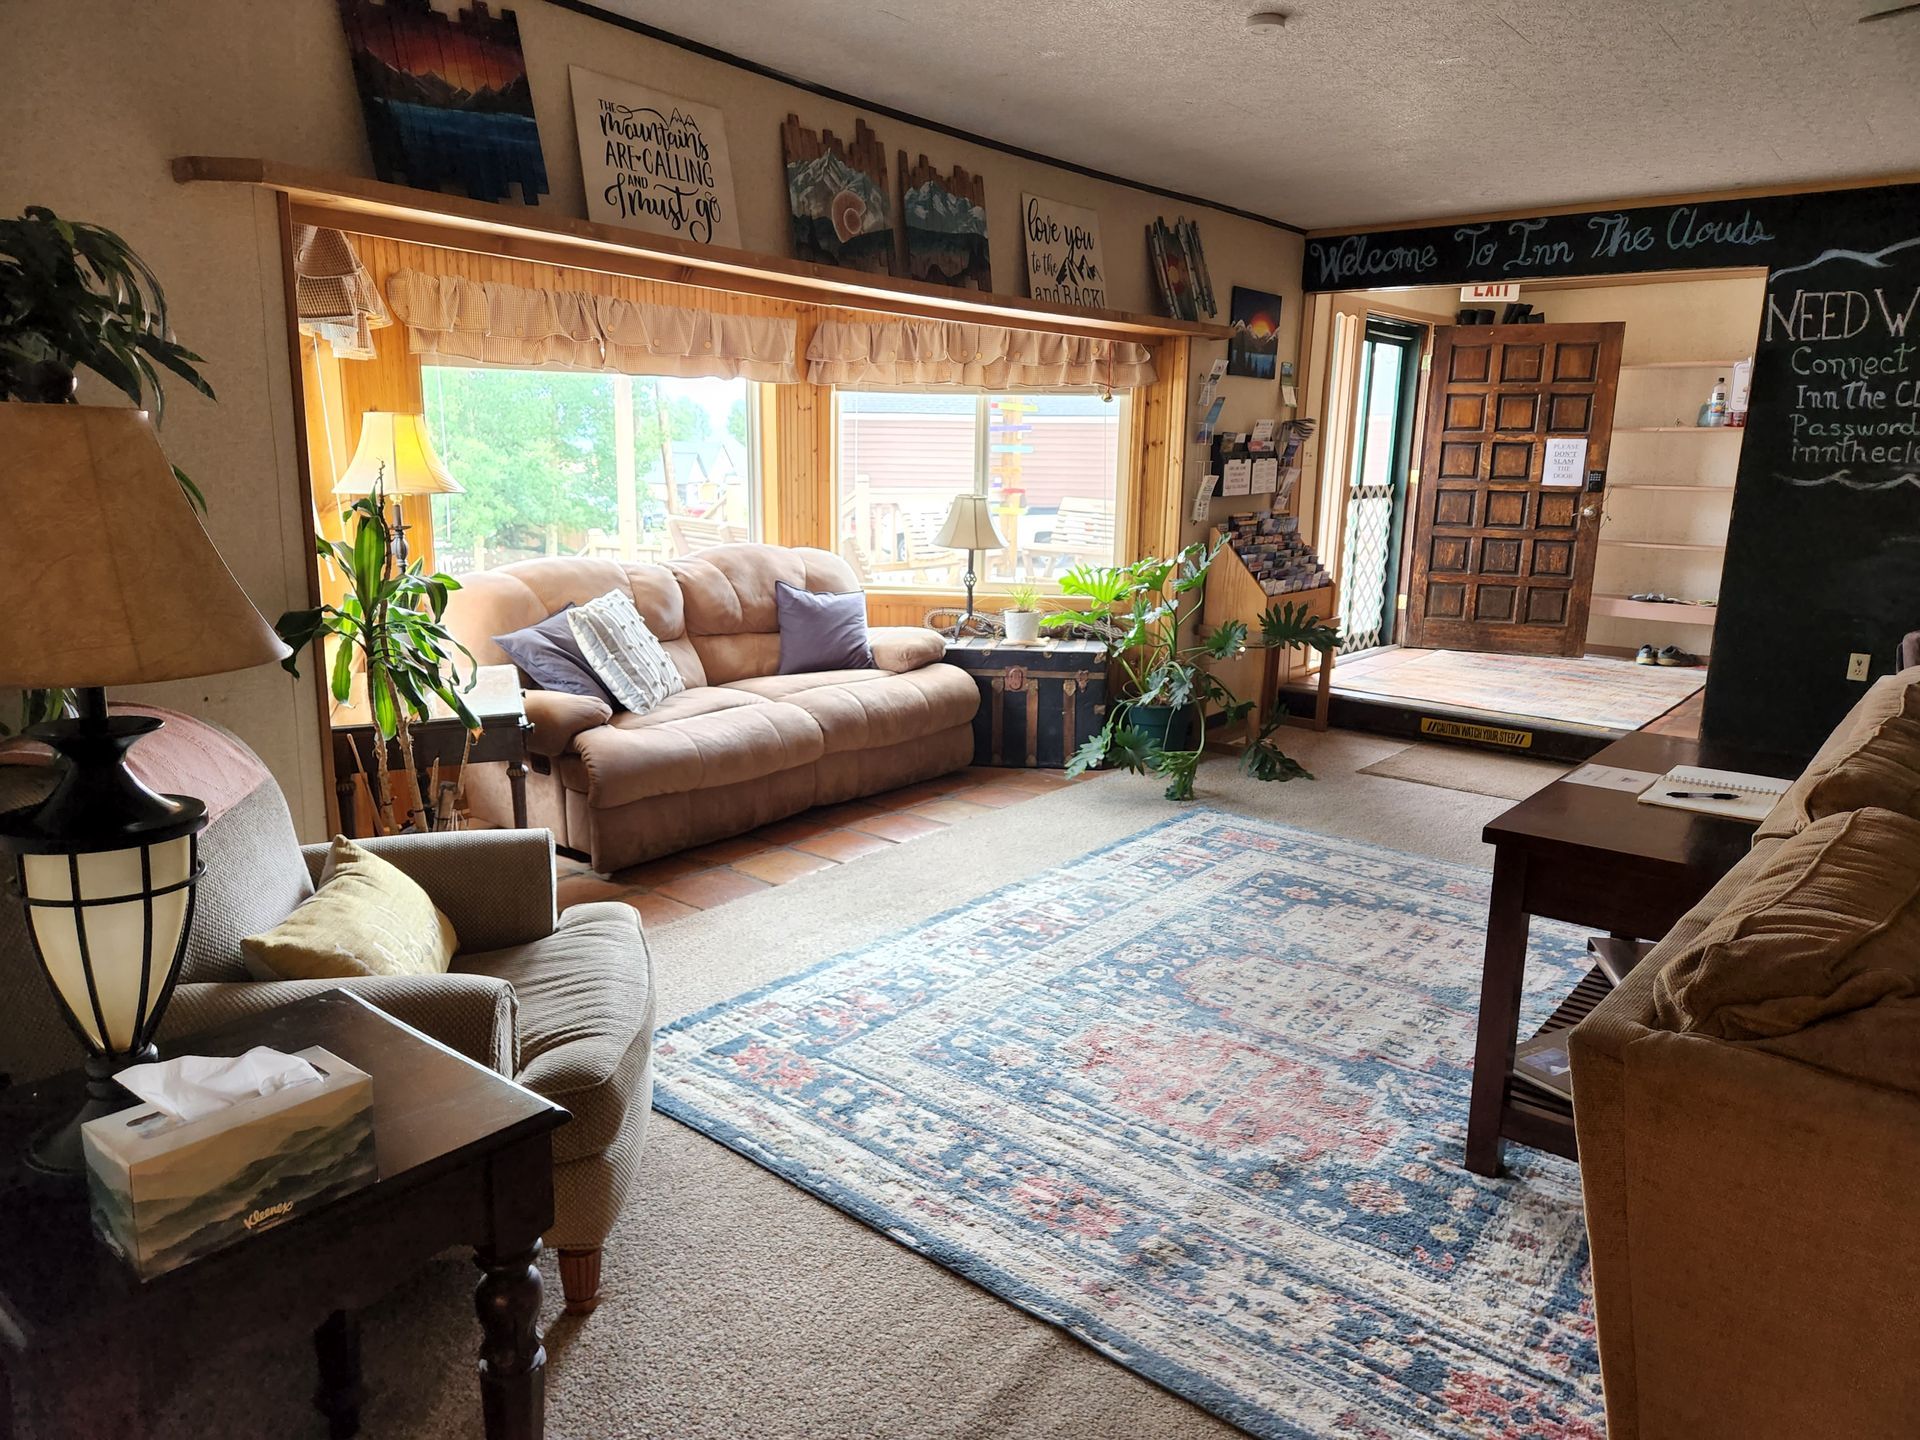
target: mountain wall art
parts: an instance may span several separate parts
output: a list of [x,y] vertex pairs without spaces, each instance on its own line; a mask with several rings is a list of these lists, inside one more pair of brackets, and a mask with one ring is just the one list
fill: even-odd
[[1233,333],[1229,341],[1227,374],[1269,380],[1275,378],[1276,372],[1282,298],[1278,295],[1235,285],[1231,293],[1230,319]]
[[795,259],[888,275],[895,271],[896,238],[888,189],[885,151],[864,121],[858,119],[850,147],[828,130],[816,132],[802,126],[792,113],[780,128],[791,211],[793,251]]
[[495,14],[480,0],[450,16],[435,10],[426,0],[338,0],[378,179],[436,192],[455,185],[476,200],[507,201],[516,187],[523,202],[532,205],[549,190],[515,14],[511,9]]
[[944,175],[933,168],[924,153],[910,169],[905,151],[898,153],[908,274],[914,278],[988,293],[992,288],[983,178],[957,166]]

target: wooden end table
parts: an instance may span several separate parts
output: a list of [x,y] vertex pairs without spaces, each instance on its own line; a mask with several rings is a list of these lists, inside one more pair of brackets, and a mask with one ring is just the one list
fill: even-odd
[[[458,719],[437,697],[430,702],[430,718],[411,724],[416,771],[426,771],[437,762],[443,767],[458,766],[464,754],[467,764],[506,762],[514,828],[527,829],[528,740],[532,727],[526,716],[518,673],[513,665],[479,666],[474,690],[464,697],[484,728],[467,749],[467,733]],[[357,839],[354,818],[355,775],[372,762],[378,739],[359,678],[350,701],[335,706],[330,719],[341,835]],[[389,768],[398,768],[400,760],[397,738],[388,745]]]
[[143,1283],[91,1233],[85,1187],[33,1178],[16,1161],[33,1130],[79,1093],[77,1073],[0,1095],[0,1152],[9,1156],[0,1188],[0,1436],[12,1435],[15,1404],[32,1404],[36,1435],[88,1437],[149,1434],[153,1401],[186,1357],[289,1322],[313,1326],[320,1383],[314,1400],[337,1440],[357,1434],[361,1389],[357,1310],[381,1296],[402,1275],[453,1245],[472,1246],[482,1275],[475,1297],[481,1330],[480,1389],[487,1440],[537,1440],[543,1434],[545,1353],[537,1325],[542,1295],[540,1239],[553,1217],[551,1135],[569,1112],[382,1014],[344,990],[336,990],[169,1045],[169,1053],[236,1054],[261,1043],[287,1052],[318,1044],[367,1072],[373,1080],[373,1128],[381,1179],[367,1188]]
[[[1754,824],[1639,802],[1635,794],[1560,780],[1506,811],[1484,828],[1483,838],[1495,851],[1466,1148],[1466,1168],[1488,1177],[1500,1173],[1506,1139],[1576,1159],[1572,1104],[1513,1077],[1530,919],[1539,916],[1589,927],[1621,940],[1656,940],[1670,930],[1750,849]],[[1802,760],[1678,737],[1637,731],[1602,750],[1591,763],[1660,774],[1676,766],[1694,765],[1788,778],[1799,774]],[[1611,987],[1596,967],[1541,1028],[1541,1033],[1568,1027],[1585,1016]]]

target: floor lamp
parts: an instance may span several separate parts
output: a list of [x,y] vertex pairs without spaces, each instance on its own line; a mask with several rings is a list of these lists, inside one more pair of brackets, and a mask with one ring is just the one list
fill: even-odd
[[156,1057],[154,1038],[179,971],[201,868],[197,837],[207,818],[200,799],[150,790],[126,764],[130,748],[164,723],[153,716],[108,713],[104,687],[201,677],[279,660],[289,652],[228,572],[181,491],[144,412],[114,407],[0,402],[0,685],[75,692],[77,715],[43,722],[26,732],[55,751],[58,779],[43,802],[0,815],[0,850],[11,857],[9,887],[25,910],[27,944],[85,1053],[86,1100],[33,1141],[28,1160],[41,1171],[69,1177],[83,1172],[80,1123],[131,1103],[111,1078],[120,1068]]

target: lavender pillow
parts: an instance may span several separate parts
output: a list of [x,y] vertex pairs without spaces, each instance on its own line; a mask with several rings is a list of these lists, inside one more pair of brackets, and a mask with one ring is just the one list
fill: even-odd
[[554,692],[586,696],[603,701],[616,711],[623,708],[591,670],[575,637],[566,612],[573,608],[571,604],[535,625],[493,639],[521,671],[539,687]]
[[869,641],[865,595],[860,591],[841,593],[816,593],[776,581],[777,620],[780,636],[780,675],[848,669],[874,668],[875,663]]

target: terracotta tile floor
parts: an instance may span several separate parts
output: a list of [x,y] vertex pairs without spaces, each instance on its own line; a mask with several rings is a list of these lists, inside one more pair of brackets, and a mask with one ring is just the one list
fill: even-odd
[[973,767],[942,778],[858,801],[818,808],[745,834],[640,865],[602,878],[583,863],[562,857],[558,863],[558,896],[561,907],[589,901],[618,900],[635,906],[648,926],[665,924],[821,870],[834,868],[970,821],[1094,776],[1068,782],[1060,772]]

